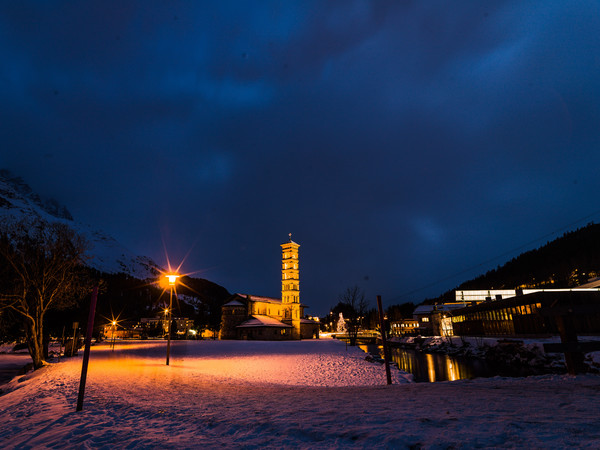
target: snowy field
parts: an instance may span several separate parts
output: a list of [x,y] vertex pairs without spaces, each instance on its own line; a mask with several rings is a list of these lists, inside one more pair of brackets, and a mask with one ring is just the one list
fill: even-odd
[[114,353],[107,344],[92,348],[84,411],[75,412],[82,356],[52,364],[38,371],[16,377],[0,387],[0,448],[298,448],[555,448],[578,447],[600,448],[600,376],[546,376],[515,379],[498,378],[436,383],[409,383],[409,376],[394,371],[394,385],[386,386],[383,366],[364,361],[364,353],[333,340],[295,342],[173,341],[170,367],[165,365],[166,342],[118,342]]

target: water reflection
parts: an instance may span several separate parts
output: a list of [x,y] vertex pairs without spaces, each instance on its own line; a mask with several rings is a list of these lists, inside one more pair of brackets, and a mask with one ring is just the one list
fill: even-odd
[[[487,366],[484,361],[478,359],[461,357],[454,357],[443,354],[433,354],[417,352],[412,350],[397,348],[391,348],[390,353],[392,361],[396,363],[401,371],[412,373],[416,382],[424,382],[453,381],[461,379],[470,379],[478,377],[488,377],[494,375]],[[383,357],[383,351],[382,346],[372,345],[360,345],[359,347],[364,351],[373,354],[378,354]]]

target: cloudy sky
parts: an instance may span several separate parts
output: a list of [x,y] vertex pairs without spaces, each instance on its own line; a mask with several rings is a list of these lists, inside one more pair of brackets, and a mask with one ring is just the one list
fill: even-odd
[[183,267],[236,292],[280,296],[280,246],[291,232],[301,247],[301,300],[312,307],[307,312],[322,314],[336,303],[338,294],[354,284],[364,288],[370,300],[379,293],[386,304],[414,301],[437,295],[519,253],[598,217],[600,188],[600,4],[596,1],[328,1],[266,2],[120,1],[92,2],[1,2],[0,7],[0,166],[20,175],[36,190],[65,204],[77,220],[100,227],[134,251],[165,263],[164,246],[174,262],[188,256]]

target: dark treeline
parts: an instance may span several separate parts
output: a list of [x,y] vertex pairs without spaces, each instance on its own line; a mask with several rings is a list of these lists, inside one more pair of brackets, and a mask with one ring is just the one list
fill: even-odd
[[[97,304],[94,328],[94,334],[98,336],[101,328],[111,320],[117,320],[121,323],[136,322],[145,317],[151,318],[159,316],[169,304],[169,289],[165,290],[157,284],[135,278],[125,274],[112,274],[100,273],[88,268],[91,278],[98,281],[100,288]],[[173,300],[173,316],[191,318],[197,328],[219,329],[221,315],[221,307],[230,295],[226,289],[219,285],[204,279],[187,277],[183,277],[177,288],[177,300]],[[80,329],[84,330],[87,325],[90,297],[86,296],[78,304],[68,308],[53,309],[48,312],[45,319],[45,332],[53,337],[61,337],[64,329],[68,337],[73,333],[72,324],[77,321]],[[0,316],[0,336],[7,341],[20,340],[23,336],[22,326],[15,316],[5,309]]]
[[512,259],[502,266],[489,271],[485,274],[463,283],[454,289],[443,294],[440,298],[426,301],[427,303],[441,300],[452,301],[455,295],[454,290],[485,289],[513,289],[518,287],[531,288],[562,288],[575,287],[585,283],[590,279],[600,276],[600,224],[591,223],[586,226],[571,232],[564,233],[562,237],[548,243],[537,249],[526,252]]

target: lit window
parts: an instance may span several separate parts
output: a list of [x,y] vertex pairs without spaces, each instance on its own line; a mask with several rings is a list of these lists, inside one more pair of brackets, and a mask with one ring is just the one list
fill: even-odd
[[429,322],[429,318],[428,317],[424,317],[420,320],[422,320],[422,322]]

